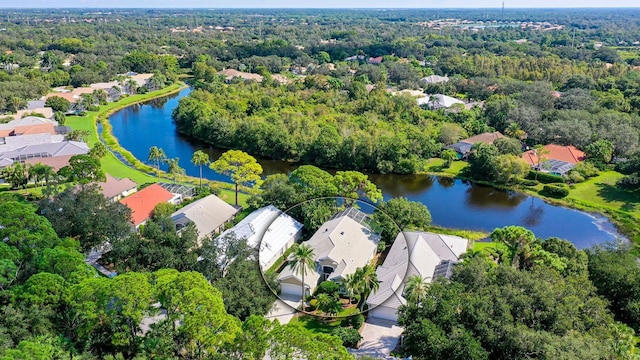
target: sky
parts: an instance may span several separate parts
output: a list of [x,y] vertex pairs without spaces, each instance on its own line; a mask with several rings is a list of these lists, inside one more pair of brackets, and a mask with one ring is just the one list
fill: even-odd
[[[27,0],[0,0],[0,8],[497,8],[501,7],[502,0],[362,0],[324,0],[320,1],[298,0],[232,0],[227,1],[213,0]],[[635,0],[505,0],[505,8],[568,8],[601,7],[640,7],[640,1]]]

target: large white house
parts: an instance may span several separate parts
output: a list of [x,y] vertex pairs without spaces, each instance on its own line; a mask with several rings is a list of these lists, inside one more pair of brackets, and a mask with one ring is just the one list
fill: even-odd
[[300,235],[303,225],[271,204],[253,212],[246,217],[233,227],[225,231],[220,235],[219,239],[229,235],[233,234],[238,238],[245,238],[248,245],[255,248],[259,248],[259,260],[261,268],[265,270],[272,266],[278,258],[282,256],[286,250],[296,242]]
[[[380,237],[370,229],[367,224],[368,216],[353,207],[335,215],[332,219],[323,224],[305,244],[314,249],[314,269],[305,276],[305,291],[310,295],[319,282],[327,280],[341,282],[346,275],[354,273],[357,268],[365,266],[375,255]],[[302,277],[287,266],[278,277],[281,293],[293,295],[300,295],[302,286]]]
[[424,232],[416,232],[406,231],[398,234],[384,262],[377,270],[377,275],[380,282],[379,289],[367,298],[367,303],[370,309],[369,316],[376,318],[397,321],[397,309],[406,303],[404,292],[406,282],[409,277],[416,275],[422,276],[428,283],[437,277],[442,276],[449,278],[452,274],[452,268],[462,254],[466,252],[468,240],[461,237]]

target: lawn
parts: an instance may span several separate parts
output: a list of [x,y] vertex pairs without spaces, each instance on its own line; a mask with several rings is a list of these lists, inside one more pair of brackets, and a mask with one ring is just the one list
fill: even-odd
[[342,323],[342,318],[337,318],[324,321],[319,319],[318,317],[306,315],[302,315],[293,318],[290,322],[290,324],[295,324],[313,332],[317,333],[321,333],[330,334],[335,328],[340,327],[341,321]]
[[632,192],[621,189],[615,186],[616,181],[625,175],[612,171],[607,171],[582,183],[576,184],[574,189],[571,189],[567,199],[580,202],[598,208],[605,207],[614,210],[618,210],[626,212],[636,217],[640,218],[640,192]]
[[437,158],[430,158],[426,163],[424,169],[427,172],[431,174],[445,176],[458,176],[465,167],[467,167],[468,163],[464,161],[453,161],[449,167],[447,168],[444,167],[444,160]]

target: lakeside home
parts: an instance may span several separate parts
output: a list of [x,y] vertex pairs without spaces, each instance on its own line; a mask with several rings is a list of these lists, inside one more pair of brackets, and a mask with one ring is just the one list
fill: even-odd
[[408,279],[413,276],[421,276],[425,281],[430,282],[441,276],[451,278],[453,266],[459,261],[460,256],[466,252],[469,241],[462,237],[424,232],[405,231],[398,234],[384,262],[376,271],[380,284],[379,289],[371,294],[366,300],[371,310],[369,316],[374,318],[397,321],[397,312],[400,306],[407,304],[405,289]]
[[[328,280],[340,283],[346,275],[354,273],[357,268],[365,266],[375,255],[380,236],[372,231],[367,224],[368,216],[355,208],[351,207],[344,211],[334,215],[334,217],[322,225],[308,241],[302,242],[314,249],[314,269],[304,277],[304,285],[306,294],[312,294],[319,282]],[[301,276],[290,268],[286,267],[277,278],[282,294],[300,295],[303,283]]]

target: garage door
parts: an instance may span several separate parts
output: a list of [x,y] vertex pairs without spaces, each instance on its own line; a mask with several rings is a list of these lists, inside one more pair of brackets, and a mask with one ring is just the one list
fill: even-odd
[[370,316],[376,318],[397,321],[397,310],[393,308],[385,306],[378,306],[370,311]]
[[300,285],[289,284],[285,283],[281,283],[281,293],[284,294],[293,295],[297,295],[299,299],[301,293],[301,289]]

